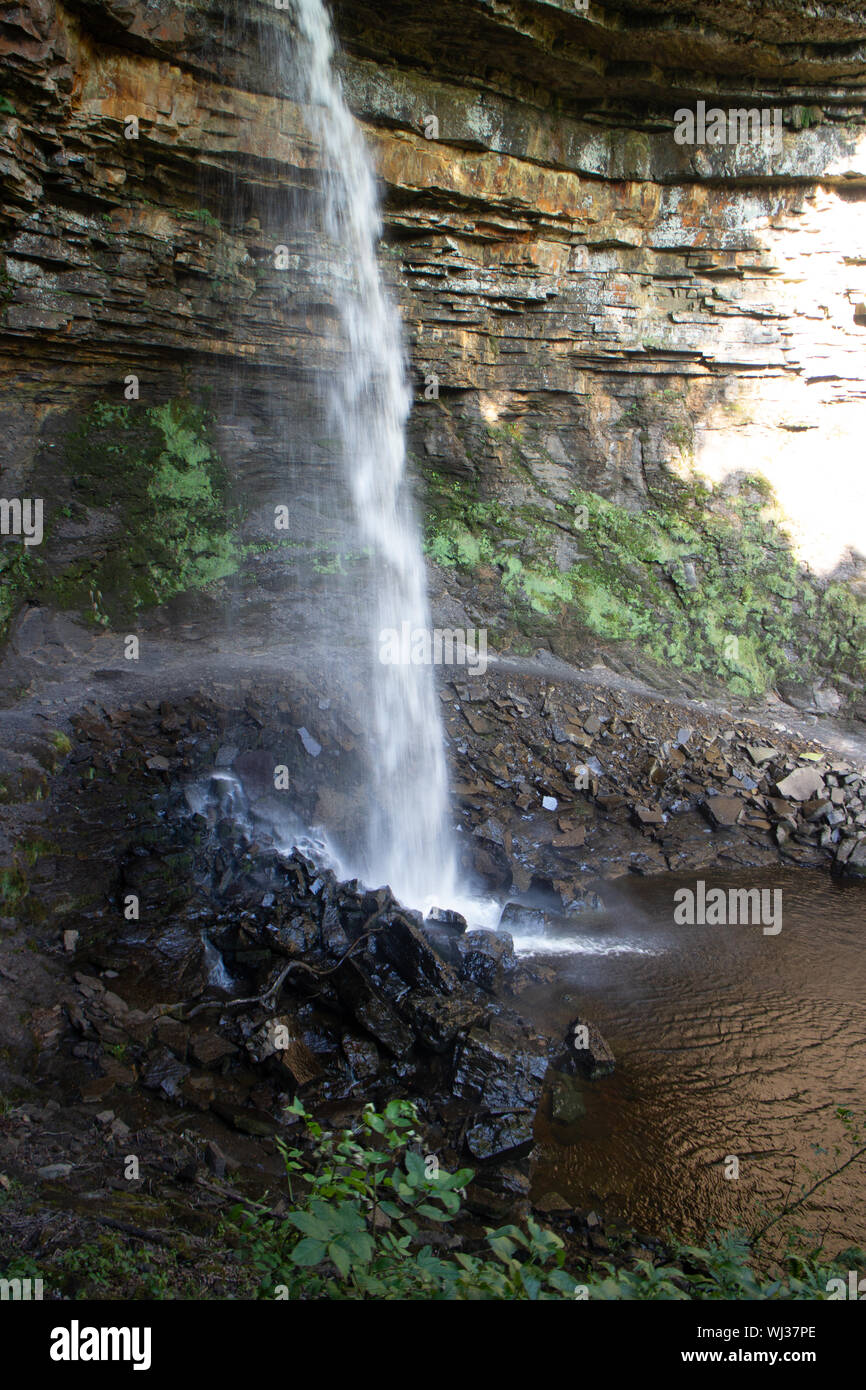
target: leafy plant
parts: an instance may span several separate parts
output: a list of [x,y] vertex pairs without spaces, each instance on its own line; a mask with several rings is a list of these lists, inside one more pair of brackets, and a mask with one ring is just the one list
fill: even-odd
[[308,1167],[303,1149],[280,1144],[294,1207],[283,1220],[263,1209],[233,1209],[231,1219],[239,1222],[244,1243],[262,1277],[260,1289],[264,1297],[359,1299],[540,1299],[572,1296],[577,1282],[563,1270],[563,1241],[529,1219],[525,1232],[512,1225],[487,1231],[486,1250],[478,1256],[459,1251],[446,1258],[434,1253],[431,1242],[424,1242],[418,1220],[446,1224],[460,1211],[462,1191],[474,1175],[468,1168],[449,1175],[416,1150],[415,1109],[409,1102],[394,1099],[380,1113],[366,1106],[357,1130],[325,1131],[296,1098],[289,1111],[302,1119],[313,1142],[313,1165]]

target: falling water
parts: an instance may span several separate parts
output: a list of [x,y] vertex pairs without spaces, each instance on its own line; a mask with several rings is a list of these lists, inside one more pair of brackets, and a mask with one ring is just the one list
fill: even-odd
[[311,130],[323,154],[324,233],[336,251],[332,284],[342,341],[337,367],[329,375],[327,390],[328,423],[349,472],[348,483],[362,543],[369,549],[374,575],[372,610],[356,614],[375,647],[370,697],[363,700],[374,770],[365,876],[370,882],[389,883],[396,895],[411,905],[445,904],[455,895],[456,867],[448,820],[448,786],[439,713],[431,669],[420,665],[384,665],[377,658],[383,629],[429,629],[430,620],[420,535],[405,483],[405,428],[411,401],[398,313],[386,291],[376,256],[382,229],[375,175],[365,141],[347,106],[334,65],[335,47],[328,14],[321,0],[295,0],[301,49],[296,58]]

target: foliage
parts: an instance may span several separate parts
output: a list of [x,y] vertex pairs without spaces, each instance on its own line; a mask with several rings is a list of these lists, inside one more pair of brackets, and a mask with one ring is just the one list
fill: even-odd
[[121,521],[123,545],[113,538],[89,561],[77,562],[48,584],[48,597],[65,605],[89,609],[102,625],[185,590],[202,588],[236,571],[243,553],[230,532],[237,519],[228,505],[228,477],[213,445],[208,414],[189,400],[178,399],[161,405],[139,408],[97,402],[68,442],[68,454],[76,500],[89,511],[110,509]]
[[816,1260],[792,1260],[779,1277],[767,1279],[756,1274],[754,1254],[749,1238],[742,1232],[728,1232],[711,1239],[705,1247],[673,1242],[667,1263],[658,1266],[645,1259],[638,1259],[631,1269],[618,1269],[610,1262],[604,1264],[605,1276],[589,1282],[588,1297],[599,1300],[717,1301],[721,1300],[762,1301],[818,1300],[827,1299],[827,1281],[844,1273],[838,1262],[821,1263]]
[[[472,485],[433,473],[430,479],[426,552],[439,564],[471,572],[483,565],[491,566],[513,613],[525,610],[564,625],[578,623],[606,640],[635,643],[662,665],[725,682],[736,695],[749,696],[772,687],[781,677],[817,671],[858,685],[866,675],[866,603],[841,582],[821,582],[797,561],[776,513],[773,491],[764,478],[742,475],[737,491],[716,489],[699,477],[681,478],[673,472],[660,474],[639,510],[626,508],[585,487],[573,487],[566,503],[547,494],[541,473],[532,474],[532,497],[507,509],[498,501],[481,499]],[[662,391],[627,405],[617,424],[642,429],[657,423],[682,456],[692,452],[691,426],[675,414],[676,392]],[[524,476],[526,456],[555,464],[540,440],[533,436],[524,450],[513,426],[487,431]],[[567,536],[579,557],[561,567],[556,556]],[[576,509],[585,509],[586,526],[576,525]]]
[[[418,1219],[445,1225],[459,1215],[464,1189],[474,1176],[469,1169],[447,1175],[417,1153],[414,1106],[405,1101],[391,1101],[381,1113],[367,1105],[357,1130],[324,1131],[296,1099],[289,1111],[302,1119],[313,1142],[309,1159],[301,1147],[281,1144],[293,1209],[280,1217],[263,1204],[234,1208],[228,1218],[240,1234],[241,1246],[260,1274],[259,1296],[294,1299],[529,1300],[790,1300],[826,1298],[828,1279],[845,1274],[839,1262],[822,1261],[818,1253],[785,1256],[774,1274],[759,1273],[754,1238],[736,1231],[714,1236],[703,1246],[671,1240],[664,1261],[640,1258],[625,1268],[611,1262],[566,1271],[564,1243],[529,1217],[524,1228],[514,1224],[488,1230],[475,1252],[462,1248],[437,1256],[419,1228]],[[845,1252],[851,1258],[866,1259],[860,1252]]]
[[198,208],[186,213],[188,217],[197,221],[215,230],[220,230],[220,222],[208,209],[202,208]]
[[297,1099],[289,1109],[302,1119],[313,1142],[313,1165],[307,1166],[302,1148],[281,1145],[291,1192],[296,1204],[283,1220],[261,1211],[233,1210],[232,1219],[240,1223],[248,1253],[262,1275],[261,1295],[271,1297],[354,1299],[547,1299],[571,1296],[577,1282],[562,1269],[564,1254],[561,1240],[529,1219],[525,1232],[512,1225],[487,1231],[486,1250],[477,1256],[461,1252],[442,1258],[420,1235],[419,1220],[445,1225],[461,1210],[461,1191],[474,1175],[469,1169],[449,1175],[417,1153],[414,1106],[395,1099],[379,1114],[369,1104],[362,1113],[360,1128],[334,1133],[322,1129]]

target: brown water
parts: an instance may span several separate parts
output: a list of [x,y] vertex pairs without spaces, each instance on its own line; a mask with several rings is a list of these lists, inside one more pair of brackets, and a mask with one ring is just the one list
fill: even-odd
[[[833,1109],[847,1105],[866,1121],[866,887],[810,872],[739,872],[735,875],[700,875],[710,886],[782,888],[782,931],[766,936],[760,926],[675,926],[673,890],[682,885],[695,889],[695,878],[624,879],[603,888],[607,912],[576,933],[573,918],[567,934],[577,952],[553,955],[554,933],[533,953],[557,970],[557,983],[520,1000],[549,1029],[561,1030],[578,1013],[597,1022],[617,1057],[617,1073],[582,1088],[586,1114],[567,1130],[540,1117],[536,1192],[556,1190],[582,1208],[594,1206],[647,1233],[754,1224],[763,1205],[778,1206],[809,1183],[809,1172],[827,1172],[851,1152]],[[804,1226],[827,1233],[826,1248],[833,1252],[852,1243],[866,1246],[866,1160],[861,1159],[812,1200]],[[740,1178],[727,1180],[723,1173],[727,1156],[738,1156]]]

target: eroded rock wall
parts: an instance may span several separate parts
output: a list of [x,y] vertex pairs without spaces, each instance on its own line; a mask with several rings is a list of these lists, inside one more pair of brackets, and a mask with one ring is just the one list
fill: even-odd
[[[602,656],[662,678],[666,668],[749,695],[791,679],[801,701],[856,713],[861,676],[865,504],[858,454],[862,434],[866,272],[862,243],[866,140],[866,22],[852,6],[605,4],[451,2],[439,6],[339,4],[345,90],[374,150],[386,193],[383,261],[402,308],[417,390],[410,433],[442,614],[487,620],[499,645],[550,645],[573,660]],[[108,447],[88,411],[94,401],[135,412],[190,396],[213,414],[204,446],[228,465],[227,528],[240,516],[238,565],[247,592],[276,593],[287,552],[272,553],[273,505],[289,499],[301,562],[321,572],[335,561],[312,487],[328,449],[317,442],[305,352],[329,296],[330,267],[315,234],[316,153],[290,89],[291,14],[273,6],[36,0],[2,7],[2,320],[3,495],[44,495],[48,535],[38,566],[6,561],[6,618],[27,599],[82,607],[81,590],[107,584],[103,560],[129,523],[81,492],[68,441],[92,431],[95,457]],[[700,102],[781,115],[780,143],[679,145],[674,114]],[[699,471],[717,492],[683,495],[675,482]],[[741,475],[763,474],[773,490],[741,491]],[[769,529],[745,529],[740,494]],[[140,378],[140,405],[123,404],[128,374]],[[97,620],[114,620],[110,601],[93,600]],[[200,608],[204,623],[216,623],[221,601]],[[737,567],[748,591],[726,598]],[[180,566],[174,589],[184,591],[190,566]],[[633,536],[630,515],[650,525]],[[684,511],[690,534],[675,534]]]

